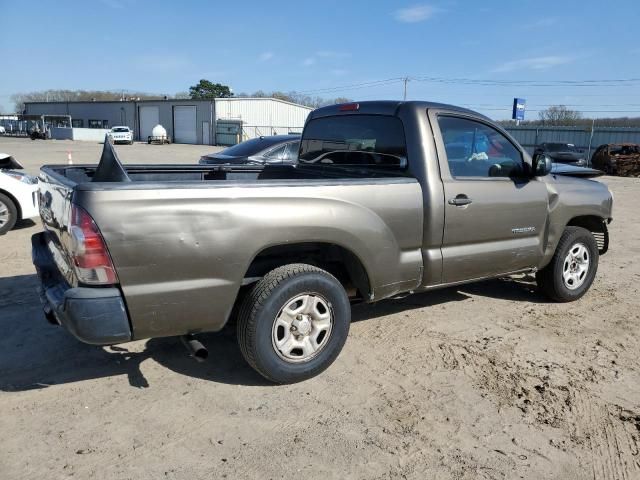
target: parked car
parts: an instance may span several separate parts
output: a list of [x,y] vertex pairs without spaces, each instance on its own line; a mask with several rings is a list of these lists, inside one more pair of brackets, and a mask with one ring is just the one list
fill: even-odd
[[201,157],[199,164],[241,164],[245,163],[266,164],[291,164],[296,162],[300,143],[300,135],[276,135],[272,136],[263,136],[248,140],[216,153],[209,154]]
[[0,134],[6,134],[6,130],[4,126],[0,125]]
[[108,134],[110,141],[115,144],[120,143],[124,143],[132,145],[134,141],[133,136],[133,131],[127,126],[115,126],[111,128]]
[[566,143],[557,143],[545,142],[536,147],[534,154],[544,154],[550,157],[554,163],[560,163],[569,164],[577,166],[586,166],[587,164],[586,154],[583,150],[576,148],[574,144]]
[[635,176],[640,175],[640,145],[628,143],[622,144],[608,144],[600,145],[593,154],[591,162],[593,167],[603,171],[608,174],[626,176],[630,175]]
[[425,102],[374,101],[322,107],[310,113],[302,135],[298,163],[291,165],[232,165],[223,169],[207,165],[123,165],[108,142],[98,166],[42,166],[40,177],[41,213],[46,230],[32,236],[32,257],[42,285],[45,315],[86,343],[106,345],[153,337],[182,336],[192,355],[205,357],[194,333],[221,330],[232,317],[236,319],[239,345],[246,361],[264,377],[276,383],[297,382],[318,374],[335,361],[347,338],[351,320],[350,303],[379,300],[517,273],[535,273],[538,286],[552,301],[576,301],[588,291],[595,277],[600,256],[608,250],[608,224],[612,219],[612,195],[604,183],[561,175],[548,175],[553,163],[545,153],[531,157],[508,133],[481,114],[452,106]]
[[23,169],[22,165],[14,159],[11,155],[0,153],[0,235],[4,235],[15,226],[16,222],[21,220],[38,216],[38,179],[22,172],[18,171]]

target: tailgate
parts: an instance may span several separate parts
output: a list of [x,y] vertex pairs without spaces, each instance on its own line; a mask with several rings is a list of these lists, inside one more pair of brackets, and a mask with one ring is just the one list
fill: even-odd
[[[71,234],[71,216],[73,208],[72,202],[78,185],[90,182],[130,182],[129,178],[106,136],[104,147],[98,167],[86,166],[52,165],[42,167],[39,180],[40,215],[46,231],[46,243],[60,272],[68,283],[73,286],[77,285],[77,273],[70,253],[73,240]],[[92,239],[93,247],[99,246],[102,253],[98,255],[99,265],[77,265],[77,257],[75,266],[85,271],[92,270],[98,266],[113,270],[112,264],[100,233],[90,233],[97,237]],[[116,283],[109,276],[105,277],[94,277],[90,282],[85,277],[84,281],[95,284]],[[96,252],[86,254],[96,262]],[[80,237],[84,246],[84,237],[81,233]],[[89,224],[94,221],[89,217]],[[78,237],[74,242],[77,246]],[[109,265],[102,265],[105,261]]]
[[74,188],[77,184],[64,176],[61,167],[42,167],[39,179],[39,201],[40,215],[46,232],[47,244],[57,266],[60,272],[71,286],[75,284],[73,269],[68,252],[70,245],[69,227],[71,206]]

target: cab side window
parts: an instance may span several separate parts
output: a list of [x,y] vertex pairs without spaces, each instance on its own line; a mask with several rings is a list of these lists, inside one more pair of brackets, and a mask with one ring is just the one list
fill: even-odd
[[444,144],[449,168],[453,177],[511,177],[520,174],[524,171],[524,162],[520,151],[499,131],[483,123],[465,118],[449,116],[439,116],[438,121]]

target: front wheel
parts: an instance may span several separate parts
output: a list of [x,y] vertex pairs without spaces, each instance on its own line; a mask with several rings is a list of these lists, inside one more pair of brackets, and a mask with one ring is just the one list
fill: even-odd
[[18,218],[17,207],[11,199],[4,195],[0,193],[0,235],[3,235],[13,228]]
[[237,328],[239,344],[244,358],[256,371],[274,383],[295,383],[317,375],[331,365],[340,352],[346,340],[350,324],[350,306],[348,297],[343,287],[335,277],[322,269],[306,264],[290,264],[271,271],[260,280],[246,297],[239,311]]
[[594,280],[598,266],[599,255],[596,240],[590,232],[582,227],[567,227],[561,237],[551,262],[536,274],[536,280],[539,287],[549,298],[559,302],[569,302],[579,299],[587,292]]

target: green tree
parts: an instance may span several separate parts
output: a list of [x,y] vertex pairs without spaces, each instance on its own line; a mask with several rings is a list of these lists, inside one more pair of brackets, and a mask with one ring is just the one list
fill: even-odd
[[201,79],[198,84],[190,87],[189,92],[191,99],[205,99],[224,98],[233,96],[233,94],[228,86],[218,83],[213,83],[210,81],[205,79]]

